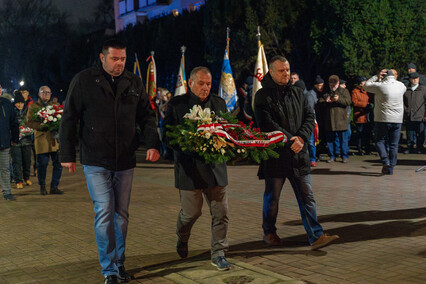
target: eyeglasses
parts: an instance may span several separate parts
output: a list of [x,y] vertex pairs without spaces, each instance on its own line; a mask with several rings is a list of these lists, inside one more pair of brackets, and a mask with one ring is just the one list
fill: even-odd
[[53,92],[44,91],[40,91],[40,93],[47,94],[51,95],[52,93]]

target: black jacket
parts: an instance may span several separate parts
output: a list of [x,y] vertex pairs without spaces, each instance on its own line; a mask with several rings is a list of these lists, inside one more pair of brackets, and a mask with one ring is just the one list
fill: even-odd
[[19,125],[17,120],[16,113],[12,104],[8,99],[0,97],[0,149],[5,149],[10,147],[12,142],[17,143],[19,142]]
[[403,100],[404,104],[404,115],[406,121],[423,121],[426,116],[426,86],[420,85],[413,91],[410,86],[409,86],[404,94]]
[[126,170],[136,166],[136,160],[135,151],[139,145],[136,124],[140,126],[148,149],[152,148],[159,149],[160,144],[156,124],[156,117],[151,107],[141,79],[132,73],[125,70],[119,78],[115,78],[115,87],[113,88],[108,80],[107,75],[99,65],[79,72],[72,80],[68,92],[60,130],[60,162],[76,162],[77,127],[79,123],[80,153],[81,163],[85,165],[99,166],[114,171]]
[[[183,152],[174,147],[174,160],[175,182],[175,187],[181,190],[188,190],[212,188],[218,186],[224,186],[228,185],[226,163],[216,164],[207,164],[195,154]],[[184,122],[184,115],[189,112],[194,105],[199,105],[203,108],[209,108],[216,113],[227,111],[226,106],[226,102],[218,96],[210,94],[203,103],[197,96],[189,92],[181,96],[172,97],[167,106],[167,110],[163,124],[163,135],[167,145],[167,125],[178,125]]]
[[[308,140],[312,134],[314,127],[314,113],[309,105],[306,97],[303,93],[302,89],[290,85],[282,86],[278,86],[273,80],[268,72],[261,82],[263,88],[256,93],[254,106],[256,120],[262,132],[280,131],[284,133],[289,140],[284,148],[278,148],[280,156],[278,159],[270,159],[263,161],[260,166],[258,174],[259,178],[282,178],[290,175],[301,176],[306,175],[310,173],[310,166],[308,148]],[[290,138],[294,136],[300,136],[305,142],[303,149],[297,154],[290,149]]]

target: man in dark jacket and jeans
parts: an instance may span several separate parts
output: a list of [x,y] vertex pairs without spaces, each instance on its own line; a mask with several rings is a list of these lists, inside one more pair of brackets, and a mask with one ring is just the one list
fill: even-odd
[[10,149],[11,145],[16,145],[19,141],[19,125],[17,119],[16,113],[12,104],[7,98],[1,97],[2,93],[1,85],[0,87],[0,177],[1,187],[4,199],[13,201],[16,198],[11,194],[10,175]]
[[147,94],[140,78],[124,69],[126,58],[126,46],[115,39],[104,42],[100,56],[101,66],[96,66],[82,71],[76,75],[70,84],[60,130],[60,157],[63,167],[67,167],[71,173],[75,171],[77,135],[76,129],[79,125],[80,151],[80,158],[86,178],[89,193],[94,204],[95,218],[95,233],[102,272],[105,278],[104,283],[116,283],[129,280],[130,276],[124,268],[125,252],[125,243],[127,232],[129,214],[128,210],[134,170],[136,163],[135,151],[139,146],[136,129],[138,123],[145,138],[147,150],[147,160],[154,162],[158,160],[160,143],[157,131],[155,114],[151,108]]
[[[209,206],[212,217],[212,229],[211,254],[212,264],[220,270],[227,270],[231,267],[229,263],[225,258],[225,252],[228,248],[228,205],[226,187],[228,183],[226,165],[224,162],[220,164],[207,164],[201,159],[190,153],[180,151],[180,149],[175,149],[174,153],[175,187],[179,189],[181,205],[181,209],[178,216],[177,227],[177,251],[181,258],[187,257],[188,253],[188,242],[192,227],[197,219],[201,216],[201,212],[203,201],[203,194]],[[212,77],[208,68],[204,67],[197,67],[192,70],[189,81],[190,90],[185,94],[181,96],[176,96],[168,102],[167,112],[164,121],[164,131],[167,131],[167,125],[178,125],[184,123],[184,115],[189,112],[193,106],[198,105],[203,109],[208,108],[216,113],[222,112],[226,112],[226,104],[224,100],[218,96],[210,94]]]
[[290,66],[288,60],[281,56],[274,56],[269,63],[269,72],[261,82],[263,88],[258,91],[255,97],[255,117],[262,132],[280,131],[284,133],[289,140],[285,147],[279,149],[280,158],[264,160],[260,165],[258,175],[260,179],[265,179],[265,188],[263,206],[263,218],[264,242],[268,244],[278,246],[283,244],[276,233],[276,223],[280,194],[285,181],[288,178],[292,186],[298,203],[303,224],[308,236],[312,251],[328,245],[333,241],[340,238],[336,235],[331,236],[324,234],[322,228],[317,219],[316,204],[313,195],[310,177],[310,166],[308,148],[308,141],[314,128],[314,113],[301,89],[289,84],[290,72]]

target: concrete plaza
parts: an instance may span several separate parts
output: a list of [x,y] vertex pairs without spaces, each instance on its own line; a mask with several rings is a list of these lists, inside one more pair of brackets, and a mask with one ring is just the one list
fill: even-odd
[[[257,165],[229,166],[229,204],[230,214],[229,233],[230,249],[227,255],[234,268],[230,271],[220,272],[210,265],[209,256],[210,240],[210,216],[207,204],[204,204],[203,214],[194,226],[189,244],[190,254],[188,259],[181,260],[175,250],[176,241],[175,228],[177,214],[180,209],[178,191],[174,188],[173,167],[171,163],[138,163],[135,172],[130,211],[126,267],[136,278],[129,283],[426,283],[426,198],[425,171],[414,172],[426,163],[426,155],[399,155],[398,163],[393,176],[382,176],[379,160],[376,156],[351,157],[348,164],[319,162],[312,172],[312,180],[320,223],[328,233],[340,235],[341,239],[335,244],[318,251],[311,251],[301,222],[297,203],[290,185],[286,182],[281,197],[277,232],[284,242],[284,247],[268,247],[262,241],[261,214],[264,183],[257,179]],[[60,187],[66,194],[58,196],[41,196],[34,177],[32,186],[26,186],[23,190],[13,189],[17,202],[0,201],[0,283],[102,283],[93,228],[93,209],[80,164],[75,175],[64,171]]]

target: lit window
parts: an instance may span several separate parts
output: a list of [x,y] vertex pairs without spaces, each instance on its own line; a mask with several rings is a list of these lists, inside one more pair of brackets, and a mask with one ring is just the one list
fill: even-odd
[[178,16],[179,14],[179,10],[178,9],[174,9],[173,11],[172,9],[172,13],[174,16]]

